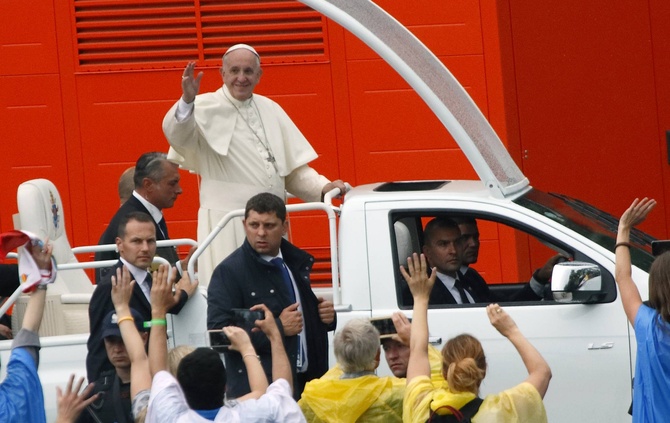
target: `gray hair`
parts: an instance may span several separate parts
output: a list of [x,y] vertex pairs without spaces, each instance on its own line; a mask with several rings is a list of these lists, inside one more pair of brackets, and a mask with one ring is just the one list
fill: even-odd
[[379,331],[371,324],[369,320],[360,318],[349,321],[342,329],[335,334],[334,341],[334,352],[338,362],[345,373],[350,373],[373,370],[377,367],[376,356],[379,349]]
[[163,162],[167,161],[167,154],[160,152],[149,152],[140,156],[136,163],[133,181],[136,189],[142,187],[142,182],[144,178],[148,178],[155,182],[159,182],[164,176]]

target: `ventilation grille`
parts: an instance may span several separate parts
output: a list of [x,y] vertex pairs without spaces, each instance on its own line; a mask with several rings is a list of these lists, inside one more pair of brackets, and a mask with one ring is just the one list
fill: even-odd
[[242,42],[253,45],[261,55],[264,63],[317,61],[327,60],[324,39],[326,20],[318,13],[296,1],[284,0],[194,0],[74,0],[75,28],[78,57],[78,71],[89,71],[182,67],[186,61],[195,60],[201,65],[218,66],[222,55],[229,46]]

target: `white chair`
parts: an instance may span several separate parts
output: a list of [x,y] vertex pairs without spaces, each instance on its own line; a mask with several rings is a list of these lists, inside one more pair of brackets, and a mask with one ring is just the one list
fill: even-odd
[[[35,179],[23,183],[18,187],[17,197],[19,229],[32,232],[42,239],[48,239],[53,246],[53,254],[58,264],[77,263],[66,234],[63,206],[58,190],[51,181],[44,179]],[[89,332],[88,305],[94,286],[86,273],[83,269],[60,270],[56,280],[49,288],[44,321],[39,334],[45,336]],[[13,314],[13,327],[20,327],[20,325],[27,300],[23,297],[16,302]]]

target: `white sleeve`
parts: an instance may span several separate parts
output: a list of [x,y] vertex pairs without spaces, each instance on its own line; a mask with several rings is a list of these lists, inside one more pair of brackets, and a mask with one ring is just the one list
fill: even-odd
[[194,107],[194,102],[187,103],[180,97],[177,103],[177,108],[175,113],[175,117],[177,122],[181,123],[193,113]]
[[291,390],[288,382],[284,379],[278,379],[270,384],[265,393],[258,399],[250,399],[239,403],[236,407],[240,415],[241,421],[265,421],[306,423],[305,418],[297,402],[293,399]]
[[146,418],[147,423],[155,422],[166,423],[177,422],[180,416],[190,410],[188,404],[180,387],[177,381],[171,374],[166,371],[160,371],[153,378]]
[[285,179],[285,186],[287,191],[307,202],[316,202],[321,201],[322,190],[324,186],[330,182],[327,178],[317,173],[314,169],[307,165],[302,165],[291,172]]

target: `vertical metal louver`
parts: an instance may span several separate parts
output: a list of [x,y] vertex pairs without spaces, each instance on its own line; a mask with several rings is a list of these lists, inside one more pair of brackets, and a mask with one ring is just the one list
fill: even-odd
[[263,57],[264,63],[317,61],[326,60],[325,37],[325,19],[317,12],[295,1],[287,0],[216,0],[73,0],[78,61],[78,71],[90,71],[181,67],[187,60],[197,60],[203,64],[218,64],[222,54],[232,44],[243,42],[253,45]]

